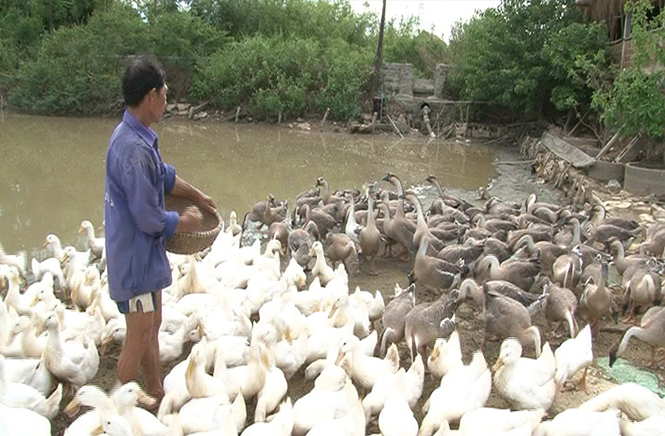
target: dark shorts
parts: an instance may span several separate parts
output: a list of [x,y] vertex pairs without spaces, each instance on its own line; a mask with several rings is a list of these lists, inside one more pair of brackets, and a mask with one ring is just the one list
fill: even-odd
[[138,295],[129,300],[116,302],[118,308],[121,314],[138,313],[147,313],[154,312],[157,307],[157,292],[150,292]]

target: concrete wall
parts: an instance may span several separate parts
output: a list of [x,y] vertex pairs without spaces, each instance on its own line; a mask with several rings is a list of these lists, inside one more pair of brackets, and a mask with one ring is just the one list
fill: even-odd
[[413,64],[393,63],[384,63],[382,67],[383,86],[382,87],[383,92],[387,95],[398,95],[413,96],[414,79],[413,68]]
[[387,96],[393,95],[412,96],[416,95],[425,97],[432,96],[438,98],[442,98],[448,72],[448,66],[445,64],[437,64],[435,70],[434,79],[424,79],[414,78],[413,68],[413,64],[395,63],[384,63],[382,69],[383,86],[382,89]]

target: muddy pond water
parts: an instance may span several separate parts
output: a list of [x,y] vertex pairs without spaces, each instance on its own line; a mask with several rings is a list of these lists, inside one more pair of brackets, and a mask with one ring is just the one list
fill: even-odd
[[[329,182],[331,189],[358,187],[380,178],[389,171],[398,174],[406,185],[421,185],[428,174],[435,174],[444,186],[468,191],[487,184],[496,173],[493,164],[495,153],[491,147],[471,143],[429,139],[419,135],[409,136],[402,140],[393,135],[358,136],[330,130],[325,132],[293,130],[284,125],[229,124],[213,121],[199,122],[177,119],[166,119],[155,126],[160,138],[160,147],[165,161],[173,164],[181,177],[199,187],[214,198],[224,219],[235,209],[240,217],[256,202],[270,193],[279,199],[294,199],[297,194],[313,186],[317,177],[322,176]],[[105,156],[109,138],[119,118],[75,118],[31,116],[5,113],[0,125],[0,241],[8,252],[23,250],[33,251],[41,247],[47,234],[56,233],[64,243],[83,248],[83,241],[77,233],[79,224],[86,218],[99,227],[103,218],[103,203]]]

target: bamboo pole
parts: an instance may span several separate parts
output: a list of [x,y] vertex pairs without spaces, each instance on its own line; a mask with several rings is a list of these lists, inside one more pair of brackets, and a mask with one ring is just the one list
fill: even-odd
[[404,138],[404,136],[400,131],[392,119],[387,113],[386,116],[390,122],[392,126],[395,130],[401,137],[402,138]]
[[594,159],[598,159],[607,153],[616,143],[619,140],[621,129],[619,129],[599,152]]

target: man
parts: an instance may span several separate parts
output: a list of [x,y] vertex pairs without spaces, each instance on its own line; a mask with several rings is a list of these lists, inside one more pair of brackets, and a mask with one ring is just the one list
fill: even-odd
[[106,170],[105,215],[108,280],[110,295],[126,318],[127,331],[117,368],[120,384],[136,380],[141,367],[144,377],[146,391],[160,401],[164,394],[159,371],[159,350],[158,335],[161,322],[161,289],[170,285],[172,280],[164,239],[173,236],[175,232],[193,232],[199,230],[202,216],[197,206],[190,206],[180,216],[177,212],[164,210],[164,193],[189,198],[201,208],[214,212],[216,206],[211,198],[178,177],[173,167],[162,162],[156,133],[150,126],[160,120],[166,104],[167,87],[161,66],[150,60],[142,58],[130,62],[122,79],[122,91],[127,108],[120,123],[113,132],[107,153]]

